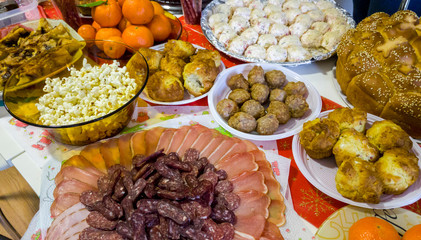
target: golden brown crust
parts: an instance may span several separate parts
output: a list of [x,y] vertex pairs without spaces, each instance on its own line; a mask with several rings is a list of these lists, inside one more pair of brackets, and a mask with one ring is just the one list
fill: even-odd
[[150,77],[146,86],[146,90],[150,98],[159,101],[168,102],[179,101],[184,98],[184,89],[182,84],[180,80],[174,76],[170,75],[167,71],[158,71]]
[[221,57],[218,51],[211,50],[205,49],[198,49],[196,53],[190,57],[190,62],[197,61],[195,60],[208,59],[213,60],[215,63],[215,65],[218,69],[221,64]]
[[409,136],[406,132],[402,130],[402,128],[393,122],[389,120],[379,121],[375,122],[369,130],[368,128],[366,135],[370,142],[379,149],[379,151],[383,153],[387,150],[394,148],[403,148],[409,151],[412,149],[412,142],[409,137]]
[[341,132],[342,131],[346,129],[354,129],[359,132],[364,133],[366,128],[367,118],[367,113],[364,111],[357,108],[352,109],[348,108],[338,108],[328,114],[328,118],[335,121],[339,124]]
[[[416,138],[421,138],[421,117],[419,113],[419,106],[409,107],[407,103],[397,100],[408,94],[415,103],[421,102],[421,76],[421,25],[419,19],[413,11],[399,11],[390,16],[384,13],[376,13],[368,17],[359,23],[355,30],[349,30],[344,36],[337,49],[338,57],[336,76],[341,89],[351,104],[371,113],[394,120],[410,134]],[[406,114],[402,117],[400,112],[396,112],[391,107],[398,109],[406,109]]]
[[183,59],[170,55],[166,55],[166,56],[162,58],[161,63],[161,70],[166,71],[170,74],[182,80],[182,78],[183,70],[186,64]]
[[209,91],[211,87],[212,87],[218,73],[218,69],[217,69],[213,60],[207,59],[202,59],[189,63],[184,67],[183,76],[184,82],[184,86],[189,92],[191,94],[195,96],[199,96]]
[[401,194],[415,182],[418,178],[419,174],[418,159],[413,153],[406,150],[402,148],[395,148],[387,151],[383,155],[375,164],[376,171],[384,186],[382,191],[386,194]]
[[316,159],[320,159],[328,157],[332,155],[332,151],[333,147],[337,141],[340,134],[339,124],[334,121],[327,119],[321,119],[317,118],[317,119],[304,123],[303,130],[299,133],[300,137],[300,143],[305,149],[308,155],[312,158]]
[[139,48],[139,52],[144,56],[148,64],[149,68],[150,71],[154,72],[159,70],[160,66],[161,59],[164,57],[164,53],[161,51],[159,51],[147,48]]
[[168,41],[165,45],[165,50],[164,48],[165,53],[172,56],[181,58],[186,60],[196,52],[196,49],[191,43],[180,40],[175,40],[173,39]]
[[360,202],[373,203],[379,203],[383,188],[382,183],[376,174],[374,164],[366,161],[362,161],[356,158],[344,161],[340,166],[337,172],[335,179],[336,183],[336,187],[338,191],[341,195],[354,201]]

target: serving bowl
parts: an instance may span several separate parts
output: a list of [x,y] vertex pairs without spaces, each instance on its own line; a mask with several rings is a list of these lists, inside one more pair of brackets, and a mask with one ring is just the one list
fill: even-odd
[[[45,74],[41,77],[35,77],[21,84],[22,75],[23,69],[19,69],[16,73],[9,78],[4,89],[4,101],[6,109],[12,116],[21,121],[30,125],[46,129],[50,132],[57,141],[67,144],[74,145],[85,145],[118,134],[129,122],[132,116],[139,95],[143,90],[147,82],[149,70],[146,60],[138,51],[124,44],[107,40],[88,40],[86,41],[81,41],[82,48],[74,55],[71,62],[52,69],[45,69],[50,66],[39,66]],[[120,65],[120,67],[126,66],[128,72],[130,77],[135,79],[137,84],[134,96],[123,105],[105,115],[83,122],[65,125],[47,125],[42,123],[40,119],[40,113],[36,105],[39,101],[39,98],[45,94],[43,90],[46,78],[66,77],[70,75],[70,66],[78,70],[82,68],[83,62],[86,61],[92,65],[101,65],[105,63],[111,64],[115,59]],[[97,47],[97,44],[103,44],[110,41],[118,46],[124,46],[126,49],[124,55],[117,59],[108,57],[104,52]],[[53,53],[51,48],[44,56],[45,57]],[[38,59],[34,59],[34,62],[26,64],[35,64]],[[25,73],[26,77],[31,75]]]

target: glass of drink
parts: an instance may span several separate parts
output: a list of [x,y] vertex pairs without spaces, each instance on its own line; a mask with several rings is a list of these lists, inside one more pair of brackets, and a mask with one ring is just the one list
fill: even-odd
[[201,13],[202,7],[202,0],[181,0],[181,4],[183,12],[183,14],[185,17],[185,23],[193,25],[200,24]]

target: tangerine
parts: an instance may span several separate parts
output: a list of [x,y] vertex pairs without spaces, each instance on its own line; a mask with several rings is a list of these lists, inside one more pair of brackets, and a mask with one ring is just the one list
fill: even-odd
[[83,39],[88,40],[94,40],[96,35],[96,31],[94,27],[90,25],[86,24],[81,26],[80,26],[77,32]]
[[402,240],[421,240],[421,224],[419,224],[412,227],[406,231],[402,238]]
[[141,26],[131,25],[125,29],[122,35],[123,41],[128,45],[136,49],[138,49],[141,47],[149,48],[149,47],[153,46],[154,42],[154,38],[152,33],[147,27],[143,26]]
[[118,26],[118,28],[122,33],[128,26],[133,25],[124,17],[123,17],[120,22]]
[[145,24],[149,23],[152,19],[154,15],[154,8],[152,4],[149,0],[125,0],[122,8],[122,12],[123,14],[132,24],[137,25]]
[[171,32],[171,24],[167,17],[162,14],[157,14],[159,15],[154,15],[154,16],[151,22],[150,22],[146,25],[152,33],[155,41],[159,41],[159,42],[163,41],[167,39]]
[[352,225],[349,230],[349,240],[400,240],[400,237],[397,231],[391,224],[384,220],[379,218],[373,217],[366,217],[359,220]]
[[117,25],[120,21],[122,17],[122,13],[121,8],[116,0],[107,0],[105,3],[98,6],[92,8],[91,13],[92,17],[96,23],[97,22],[101,27],[113,27]]
[[155,15],[160,14],[164,14],[164,10],[161,5],[158,2],[152,1],[151,2],[154,8],[154,13]]
[[122,8],[123,4],[125,0],[118,0],[118,2],[121,8]]
[[118,36],[113,36],[107,39],[108,40],[112,40],[104,42],[103,47],[104,45],[104,53],[111,58],[116,59],[117,59],[124,55],[126,48],[124,42],[122,38]]
[[101,30],[101,27],[98,23],[94,21],[92,24],[92,26],[96,29],[94,30],[99,31],[100,28]]
[[[113,36],[117,36],[121,37],[122,35],[120,31],[116,28],[101,28],[97,33],[95,39],[96,40],[106,40]],[[103,50],[103,42],[97,42],[96,44],[99,49]]]

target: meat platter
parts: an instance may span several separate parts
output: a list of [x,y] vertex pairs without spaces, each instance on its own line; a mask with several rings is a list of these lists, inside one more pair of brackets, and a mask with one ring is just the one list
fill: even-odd
[[[234,192],[239,194],[241,202],[235,213],[237,218],[235,225],[235,238],[264,236],[275,239],[282,239],[279,232],[279,227],[285,223],[284,211],[285,211],[284,199],[280,193],[280,185],[274,177],[269,163],[266,159],[265,154],[249,141],[227,137],[212,129],[197,124],[192,126],[183,126],[177,129],[156,127],[149,130],[125,135],[120,137],[84,147],[79,154],[73,156],[63,164],[55,179],[57,187],[54,191],[55,198],[51,208],[51,214],[56,217],[48,231],[47,239],[54,239],[55,234],[64,235],[77,239],[81,231],[88,226],[85,220],[89,213],[79,201],[79,192],[94,188],[97,179],[102,177],[109,167],[117,163],[123,165],[131,165],[131,155],[142,153],[147,155],[159,148],[164,149],[164,153],[175,152],[182,152],[191,147],[200,150],[200,156],[207,156],[209,161],[214,163],[216,169],[224,169],[228,175],[228,179],[233,182]],[[71,228],[63,227],[64,223],[72,225],[72,222],[77,224]],[[255,210],[250,211],[252,205]]]

